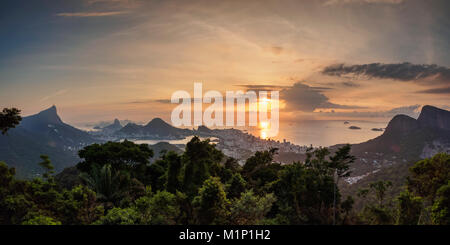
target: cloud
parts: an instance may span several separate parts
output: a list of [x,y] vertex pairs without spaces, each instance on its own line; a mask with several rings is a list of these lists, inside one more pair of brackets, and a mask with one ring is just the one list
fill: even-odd
[[58,91],[50,95],[44,97],[40,99],[40,102],[43,102],[55,97],[65,94],[70,90],[67,89],[61,89],[63,90],[58,90]]
[[418,93],[436,94],[450,94],[450,87],[447,87],[443,88],[435,88],[429,89],[418,91]]
[[129,12],[125,11],[111,11],[107,12],[80,12],[64,13],[60,13],[56,14],[57,16],[64,17],[96,17],[113,16],[126,14]]
[[359,87],[360,85],[356,83],[349,81],[340,83],[342,86],[349,87]]
[[421,105],[409,105],[411,106],[407,106],[397,107],[389,110],[379,111],[366,111],[358,112],[360,111],[344,112],[324,112],[320,111],[319,114],[334,117],[342,117],[365,118],[391,118],[399,114],[407,115],[414,118],[417,118],[420,113]]
[[328,97],[321,93],[323,88],[319,87],[317,88],[309,86],[300,82],[297,82],[291,87],[284,89],[280,93],[280,99],[284,100],[287,104],[286,109],[293,111],[300,111],[311,112],[318,108],[323,108],[346,109],[355,109],[364,108],[359,106],[347,105],[343,105],[337,104],[330,102]]
[[284,49],[282,48],[284,47],[276,46],[272,46],[271,49],[272,53],[276,55],[278,55],[282,53]]
[[412,105],[410,106],[406,106],[394,108],[390,110],[386,111],[382,113],[386,117],[392,117],[399,114],[402,114],[414,117],[418,116],[418,115],[420,112],[421,105]]
[[235,86],[243,88],[247,91],[249,90],[258,91],[266,91],[281,90],[287,88],[289,88],[289,86],[271,85],[257,84],[259,85],[247,84],[241,84],[237,85],[233,85]]
[[405,81],[424,81],[424,80],[441,83],[450,83],[450,69],[442,66],[422,64],[413,64],[405,62],[405,63],[390,64],[374,63],[370,64],[354,65],[337,64],[325,67],[322,71],[322,74],[341,77],[346,75],[353,76],[365,76],[369,78],[390,79]]
[[404,2],[404,0],[329,0],[324,3],[325,6],[340,4],[350,4],[354,3],[365,4],[400,4]]

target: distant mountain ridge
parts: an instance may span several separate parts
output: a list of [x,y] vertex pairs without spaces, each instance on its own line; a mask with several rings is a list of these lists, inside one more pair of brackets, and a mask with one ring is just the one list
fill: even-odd
[[115,133],[116,136],[125,137],[146,137],[159,139],[160,138],[183,138],[193,133],[188,129],[183,129],[174,127],[166,122],[160,118],[154,118],[147,124],[145,126],[132,123],[129,123],[121,129]]
[[113,123],[109,125],[102,128],[101,129],[102,133],[107,134],[112,134],[118,131],[123,128],[123,127],[118,119],[115,119]]

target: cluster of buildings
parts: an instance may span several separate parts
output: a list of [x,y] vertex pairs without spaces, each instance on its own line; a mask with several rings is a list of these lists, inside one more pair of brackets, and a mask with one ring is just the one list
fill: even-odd
[[290,142],[285,140],[281,141],[269,139],[264,139],[255,136],[247,132],[235,129],[227,129],[217,130],[218,129],[209,131],[210,135],[215,137],[218,139],[217,148],[221,150],[225,155],[238,159],[246,159],[252,155],[257,151],[261,151],[268,150],[271,148],[278,148],[278,152],[284,152],[305,153],[308,147],[306,146],[301,146],[293,144]]

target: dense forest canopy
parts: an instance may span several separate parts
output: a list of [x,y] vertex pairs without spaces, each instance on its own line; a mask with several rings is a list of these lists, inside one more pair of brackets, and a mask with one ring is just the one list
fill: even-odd
[[98,144],[86,147],[78,153],[83,160],[77,165],[76,180],[63,186],[56,180],[50,158],[41,155],[42,162],[38,163],[46,172],[41,177],[30,180],[19,180],[15,178],[15,170],[0,162],[0,224],[197,224],[233,224],[240,225],[263,224],[449,224],[450,156],[446,154],[438,154],[432,158],[419,161],[413,166],[404,191],[394,199],[386,200],[385,191],[392,186],[390,182],[381,181],[370,184],[367,189],[361,189],[357,197],[372,199],[359,214],[352,209],[353,197],[341,197],[337,182],[349,174],[348,165],[355,159],[349,155],[350,145],[344,146],[332,155],[326,148],[311,151],[305,161],[284,165],[272,161],[277,149],[255,153],[242,167],[234,159],[225,157],[211,142],[194,137],[187,145],[185,153],[166,152],[150,165],[149,160],[153,153],[144,143],[140,145],[129,141]]

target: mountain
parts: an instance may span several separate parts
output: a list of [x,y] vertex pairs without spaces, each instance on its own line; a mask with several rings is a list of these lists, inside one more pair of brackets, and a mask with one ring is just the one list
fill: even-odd
[[[366,188],[369,183],[380,180],[388,180],[392,182],[393,186],[386,195],[395,196],[401,191],[404,184],[409,173],[408,168],[419,160],[431,157],[440,152],[445,152],[450,153],[450,112],[439,108],[427,105],[423,107],[417,120],[405,115],[397,115],[392,118],[382,135],[378,137],[363,143],[353,145],[351,154],[358,158],[351,166],[352,176],[341,183],[342,191],[342,195],[351,195],[355,196],[359,188]],[[362,200],[357,200],[356,205],[362,208]]]
[[176,146],[167,142],[159,142],[153,145],[149,145],[149,148],[153,150],[154,154],[153,159],[152,157],[152,162],[157,159],[159,159],[162,155],[161,153],[165,151],[167,152],[172,151],[178,154],[182,154],[183,152],[183,150]]
[[433,128],[443,130],[450,130],[450,112],[439,108],[427,105],[423,107],[420,115],[417,120],[417,121],[422,128]]
[[427,105],[423,107],[420,115],[417,120],[411,117],[404,115],[397,115],[390,121],[383,134],[378,137],[363,143],[354,145],[351,151],[356,155],[363,155],[367,152],[374,152],[381,153],[388,156],[393,156],[400,157],[407,160],[416,160],[420,158],[425,158],[431,156],[427,149],[430,147],[437,148],[445,148],[450,142],[450,112],[439,108]]
[[53,106],[48,109],[40,112],[32,116],[24,117],[18,128],[18,129],[33,133],[40,135],[40,137],[47,138],[50,144],[55,145],[66,147],[78,147],[84,145],[90,144],[96,142],[88,133],[66,124],[62,121],[57,113],[57,110],[55,106]]
[[153,118],[149,123],[144,126],[131,123],[128,124],[120,130],[116,132],[116,135],[122,137],[144,137],[149,138],[164,139],[183,138],[191,134],[191,131],[187,129],[182,129],[174,127],[159,118]]
[[100,129],[103,134],[112,134],[118,131],[123,128],[123,127],[118,119],[115,119],[113,123],[114,124],[111,124]]
[[0,136],[0,161],[4,161],[11,167],[15,167],[18,177],[31,177],[43,172],[37,163],[41,161],[39,157],[42,154],[49,156],[57,172],[68,166],[74,165],[78,160],[77,151],[87,145],[94,143],[99,141],[83,131],[75,128],[63,122],[57,113],[57,108],[53,106],[34,115],[24,117],[21,122],[16,128],[12,129],[5,135]]

